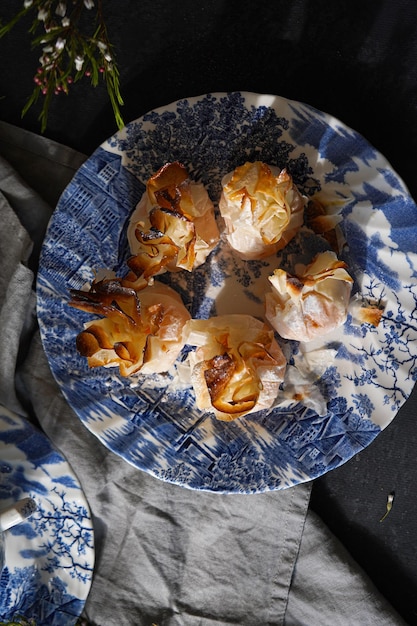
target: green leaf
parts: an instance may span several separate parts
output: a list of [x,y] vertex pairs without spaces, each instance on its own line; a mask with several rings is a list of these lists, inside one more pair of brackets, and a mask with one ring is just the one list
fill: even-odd
[[5,25],[0,27],[0,38],[4,37],[5,35],[9,33],[12,29],[20,20],[22,18],[33,8],[31,7],[27,7],[29,8],[24,8],[20,11]]

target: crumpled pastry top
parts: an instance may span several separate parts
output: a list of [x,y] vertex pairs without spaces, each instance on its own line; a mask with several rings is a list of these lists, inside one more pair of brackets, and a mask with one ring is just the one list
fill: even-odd
[[73,307],[93,314],[101,318],[87,322],[84,326],[84,330],[77,335],[76,343],[79,353],[87,359],[89,367],[119,367],[121,376],[129,376],[135,373],[152,374],[168,371],[183,347],[182,330],[190,315],[178,294],[168,286],[157,282],[139,292],[125,285],[122,279],[110,278],[91,283],[89,291],[71,290],[71,300],[69,304]]
[[266,318],[281,337],[302,342],[307,342],[328,333],[344,323],[346,319],[353,284],[353,280],[346,269],[346,265],[343,261],[339,261],[336,254],[330,250],[317,255],[311,263],[293,275],[281,269],[276,269],[269,279],[272,286],[272,291],[267,293],[265,298]]
[[190,271],[202,264],[219,241],[219,232],[215,217],[214,207],[203,184],[191,181],[185,167],[177,162],[164,164],[147,182],[146,190],[131,217],[128,228],[127,237],[132,256],[128,261],[128,265],[136,277],[147,283],[151,282],[154,276],[167,271],[176,271],[183,269]]
[[247,162],[225,176],[222,181],[222,192],[219,204],[220,212],[225,222],[227,232],[226,237],[232,249],[244,260],[260,259],[271,255],[284,247],[295,235],[303,224],[305,199],[296,188],[290,175],[285,169],[282,170],[259,161]]
[[187,322],[184,331],[184,343],[197,347],[194,352],[190,352],[188,358],[191,371],[191,380],[194,390],[197,408],[215,413],[217,419],[230,421],[242,416],[271,407],[275,401],[285,374],[286,359],[274,337],[273,331],[264,323],[249,315],[241,314],[229,314],[210,318],[206,320],[193,319]]

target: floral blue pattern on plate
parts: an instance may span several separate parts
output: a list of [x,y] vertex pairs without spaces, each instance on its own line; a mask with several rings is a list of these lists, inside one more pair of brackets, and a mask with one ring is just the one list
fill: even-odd
[[[53,373],[67,399],[84,424],[105,445],[133,465],[161,479],[195,489],[229,493],[251,493],[284,488],[317,477],[347,461],[366,446],[387,426],[410,394],[417,375],[417,284],[416,279],[417,209],[403,183],[384,158],[363,137],[334,118],[307,105],[271,95],[232,92],[185,99],[146,114],[106,141],[83,165],[61,197],[48,229],[42,252],[38,283],[38,314],[44,347]],[[355,280],[354,292],[362,298],[385,303],[384,313],[378,327],[354,324],[352,317],[323,343],[338,350],[336,357],[316,386],[327,402],[324,416],[301,403],[256,414],[226,424],[196,410],[192,391],[173,374],[128,380],[119,377],[116,370],[102,369],[90,371],[76,350],[75,339],[89,316],[68,306],[70,288],[79,288],[93,279],[93,271],[104,267],[122,272],[127,255],[126,230],[129,217],[144,190],[146,181],[163,163],[176,160],[185,164],[192,178],[204,182],[215,204],[219,199],[222,176],[245,161],[259,160],[288,169],[302,192],[338,209],[343,218],[341,226],[348,244],[343,255]],[[289,254],[311,254],[318,241],[304,230],[285,251],[266,262],[239,262],[223,242],[199,269],[161,277],[178,290],[193,317],[205,318],[215,314],[243,312],[263,317],[263,295],[270,269],[286,262]],[[290,360],[298,349],[296,342],[282,342]]]
[[90,589],[94,564],[94,543],[92,523],[88,506],[80,486],[67,462],[52,446],[48,439],[27,421],[1,407],[0,412],[0,507],[4,508],[24,497],[30,497],[35,500],[37,508],[30,518],[3,533],[5,560],[0,579],[0,620],[11,621],[17,616],[33,618],[37,626],[73,626],[81,612]]

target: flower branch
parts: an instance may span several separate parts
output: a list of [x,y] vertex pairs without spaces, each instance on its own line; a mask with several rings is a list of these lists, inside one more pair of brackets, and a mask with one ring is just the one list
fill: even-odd
[[[35,11],[36,15],[29,30],[32,37],[32,46],[41,48],[40,64],[34,77],[35,87],[23,109],[22,116],[37,102],[39,98],[43,98],[42,108],[39,117],[42,133],[46,129],[50,104],[53,97],[62,94],[68,94],[72,84],[82,79],[88,78],[92,86],[97,87],[101,77],[105,82],[117,126],[121,129],[124,124],[120,109],[123,104],[120,88],[119,73],[112,44],[109,39],[103,13],[102,0],[97,0],[97,7],[93,13],[91,34],[86,34],[81,28],[81,19],[87,11],[91,12],[95,7],[94,0],[24,0],[23,8],[8,23],[0,28],[0,38],[10,32],[17,22],[29,13]],[[41,34],[36,34],[41,28]]]

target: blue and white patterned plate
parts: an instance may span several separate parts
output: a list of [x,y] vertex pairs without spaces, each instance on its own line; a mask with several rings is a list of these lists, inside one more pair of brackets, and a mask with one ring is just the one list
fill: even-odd
[[52,446],[48,439],[27,421],[1,407],[0,412],[0,507],[5,508],[24,497],[33,497],[38,507],[30,518],[4,532],[5,560],[0,579],[0,621],[11,621],[17,616],[33,618],[38,626],[73,626],[81,612],[90,589],[94,563],[93,529],[88,506],[80,486],[67,462]]
[[[62,196],[50,224],[42,252],[38,283],[38,313],[44,347],[55,378],[79,418],[106,446],[137,467],[161,479],[199,490],[252,493],[285,488],[317,477],[342,464],[373,441],[377,434],[391,421],[412,390],[417,373],[417,286],[416,281],[417,209],[402,181],[383,157],[363,137],[334,118],[307,105],[275,96],[236,92],[227,94],[211,94],[183,100],[151,112],[131,123],[97,149],[78,172]],[[327,206],[337,207],[343,217],[341,225],[348,243],[344,256],[355,279],[354,291],[361,297],[386,304],[380,326],[356,325],[350,316],[345,326],[327,338],[338,354],[317,385],[327,404],[324,416],[300,403],[226,423],[196,410],[191,390],[179,384],[176,375],[125,381],[113,369],[90,370],[76,351],[75,338],[89,316],[68,306],[69,288],[78,288],[92,280],[94,269],[107,268],[122,272],[127,254],[126,229],[130,214],[143,193],[146,180],[166,161],[182,161],[194,179],[203,181],[215,203],[219,200],[221,176],[247,160],[258,160],[288,168],[300,190],[308,196],[316,195]],[[305,254],[316,241],[304,230],[288,250],[268,263],[238,261],[222,243],[203,266],[192,273],[166,275],[161,279],[172,284],[179,292],[194,318],[233,312],[244,312],[262,316],[266,273],[297,250]],[[298,352],[296,342],[283,342],[288,355]]]

